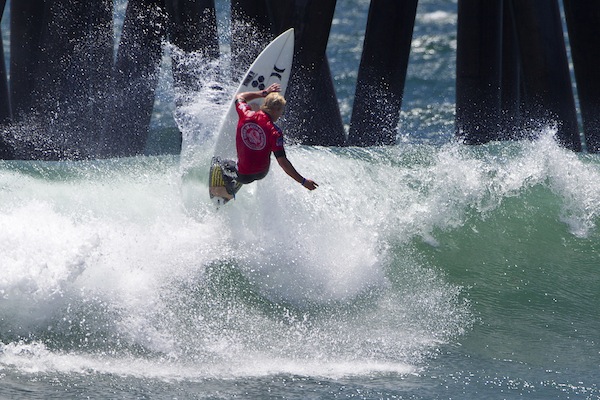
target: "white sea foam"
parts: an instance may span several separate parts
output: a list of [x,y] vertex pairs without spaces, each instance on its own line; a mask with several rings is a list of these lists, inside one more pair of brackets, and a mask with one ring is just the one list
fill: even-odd
[[[535,142],[477,148],[450,144],[441,148],[411,144],[402,149],[335,149],[290,147],[287,154],[300,171],[320,183],[319,189],[310,193],[291,180],[275,165],[265,180],[244,187],[236,200],[216,211],[207,197],[205,180],[179,182],[179,160],[158,158],[79,163],[67,168],[61,163],[42,164],[34,173],[29,162],[5,163],[0,174],[0,255],[0,314],[13,339],[5,344],[2,363],[26,370],[33,368],[90,368],[115,373],[131,358],[142,374],[170,376],[149,358],[133,356],[127,349],[139,346],[173,363],[187,377],[187,365],[197,360],[208,366],[198,374],[241,375],[262,364],[264,374],[282,372],[328,376],[411,371],[430,350],[470,327],[469,306],[460,300],[461,289],[447,282],[437,266],[430,266],[410,249],[416,238],[437,247],[437,232],[461,228],[476,213],[484,218],[502,207],[503,202],[538,187],[553,193],[560,209],[558,216],[577,237],[594,234],[597,222],[597,163],[562,149],[553,141],[551,132]],[[69,340],[80,341],[83,352],[60,351],[60,337],[74,330],[82,332]],[[37,362],[19,350],[35,344],[42,346],[38,356],[50,358]],[[119,354],[111,354],[110,368],[100,368],[106,346],[117,346]],[[187,200],[180,195],[185,184],[199,188]],[[59,350],[48,350],[43,343],[51,337]],[[86,342],[97,341],[86,356]],[[107,338],[94,337],[99,329]],[[18,342],[35,337],[37,342]]]
[[[45,368],[97,368],[93,348],[111,346],[124,349],[139,346],[173,360],[213,360],[210,371],[238,375],[263,359],[284,359],[288,362],[272,362],[265,372],[282,369],[320,375],[366,374],[382,370],[409,371],[415,348],[425,350],[465,322],[452,320],[438,335],[432,327],[402,318],[412,314],[410,302],[421,301],[408,287],[403,295],[394,295],[386,272],[400,262],[389,254],[389,240],[405,233],[406,226],[389,225],[402,177],[391,165],[366,153],[349,154],[333,150],[290,147],[289,156],[302,172],[320,182],[320,189],[309,193],[276,168],[261,182],[244,187],[236,200],[216,212],[206,194],[206,181],[194,182],[202,188],[192,211],[181,198],[177,159],[136,159],[110,162],[84,162],[65,169],[61,163],[43,164],[42,178],[27,172],[29,163],[17,163],[0,175],[3,187],[0,211],[2,267],[0,314],[15,339],[37,338],[40,345],[51,336],[60,349],[60,337],[81,331],[69,339],[90,350],[90,355],[57,350],[39,355],[50,358],[37,362],[17,355],[18,361],[4,357],[3,364]],[[218,286],[213,275],[230,264],[248,283],[234,276],[231,288]],[[439,285],[442,294],[434,302],[446,302],[457,294],[436,277],[429,281],[429,290]],[[271,311],[260,310],[248,296],[247,285]],[[301,368],[296,359],[316,359],[313,364]],[[244,359],[229,369],[218,365]],[[383,193],[382,183],[392,189],[392,196]],[[358,369],[360,362],[371,366]],[[409,258],[403,268],[411,268]]]

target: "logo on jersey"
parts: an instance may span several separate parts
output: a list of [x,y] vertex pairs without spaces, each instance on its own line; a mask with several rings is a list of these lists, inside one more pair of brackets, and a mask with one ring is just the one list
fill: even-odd
[[264,131],[258,124],[252,123],[247,123],[242,126],[241,131],[241,135],[243,142],[249,149],[254,150],[261,150],[265,148],[266,144],[266,135]]

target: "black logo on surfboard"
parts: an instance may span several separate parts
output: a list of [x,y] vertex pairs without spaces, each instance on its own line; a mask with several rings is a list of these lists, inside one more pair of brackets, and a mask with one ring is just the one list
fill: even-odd
[[285,68],[283,69],[279,69],[275,64],[273,68],[274,72],[272,72],[270,76],[275,76],[280,80],[282,79],[282,75],[281,74],[285,72]]
[[[243,83],[244,86],[250,86],[258,90],[264,90],[266,87],[266,78],[262,75],[257,75],[254,71],[249,71],[244,80]],[[280,80],[282,80],[282,75],[285,71],[285,68],[281,69],[274,65],[273,70],[269,77],[276,77]]]
[[252,87],[257,89],[260,90],[264,90],[266,86],[265,85],[265,77],[261,75],[256,78],[256,79],[252,81]]
[[249,71],[243,82],[244,87],[245,86],[249,86],[247,85],[253,80],[256,75],[256,73],[252,71]]

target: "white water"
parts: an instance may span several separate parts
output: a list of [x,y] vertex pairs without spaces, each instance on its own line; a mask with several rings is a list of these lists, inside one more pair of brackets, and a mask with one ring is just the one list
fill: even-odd
[[[394,226],[388,223],[403,184],[392,166],[324,149],[291,148],[288,154],[298,168],[321,183],[318,191],[308,192],[275,168],[264,181],[244,187],[238,198],[217,212],[208,198],[206,180],[182,181],[178,158],[170,157],[71,163],[6,162],[0,170],[0,316],[3,326],[0,365],[21,371],[70,372],[92,371],[139,376],[186,379],[191,377],[256,375],[278,373],[336,376],[391,371],[402,374],[413,371],[432,347],[461,331],[468,323],[467,311],[457,298],[458,288],[445,284],[441,275],[405,255],[401,257],[389,248],[402,239],[408,225]],[[391,198],[377,187],[383,182],[399,187]],[[353,185],[368,169],[374,178],[363,180],[359,192]],[[388,278],[390,273],[403,275],[404,282]],[[448,313],[462,316],[447,321]]]
[[155,157],[72,163],[3,162],[0,171],[0,318],[3,327],[0,350],[0,367],[28,373],[32,371],[78,373],[86,371],[164,379],[200,379],[210,377],[261,376],[282,373],[316,376],[368,375],[374,372],[403,374],[418,371],[425,359],[441,344],[460,335],[472,325],[468,304],[461,302],[461,289],[446,282],[440,266],[430,265],[411,249],[410,243],[418,238],[436,247],[435,230],[450,230],[464,225],[473,211],[483,216],[494,211],[507,199],[541,184],[561,198],[560,218],[576,237],[595,232],[598,208],[590,202],[599,197],[597,165],[559,148],[548,135],[535,143],[516,144],[496,154],[453,145],[439,149],[418,145],[385,149],[337,149],[288,147],[288,156],[301,172],[321,183],[319,189],[310,193],[292,181],[275,165],[265,180],[244,187],[236,200],[216,211],[208,198],[205,175],[211,147],[183,158]]

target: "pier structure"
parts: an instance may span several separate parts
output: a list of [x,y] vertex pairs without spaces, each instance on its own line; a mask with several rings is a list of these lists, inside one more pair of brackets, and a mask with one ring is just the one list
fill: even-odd
[[[8,0],[0,0],[0,12],[10,7],[10,59],[8,70],[0,47],[0,159],[81,159],[142,155],[146,146],[165,41],[178,50],[171,53],[173,79],[176,90],[199,90],[202,85],[194,69],[184,62],[189,54],[200,55],[208,62],[220,58],[215,0],[128,0],[121,33],[114,35],[114,0]],[[466,144],[482,144],[490,141],[519,139],[536,124],[556,126],[558,142],[574,151],[600,152],[600,75],[596,66],[600,60],[600,48],[596,43],[600,33],[600,3],[567,0],[458,0],[456,71],[456,136]],[[342,121],[326,51],[336,6],[344,6],[334,0],[231,0],[231,77],[236,80],[268,41],[293,26],[296,39],[293,72],[288,89],[288,111],[283,121],[290,136],[298,143],[328,146],[371,146],[395,144],[397,135],[418,0],[370,0],[351,118],[347,133]],[[572,62],[580,112],[578,116],[569,66]],[[583,142],[578,120],[582,121]],[[571,52],[568,58],[566,35]],[[248,47],[248,39],[258,43]]]

